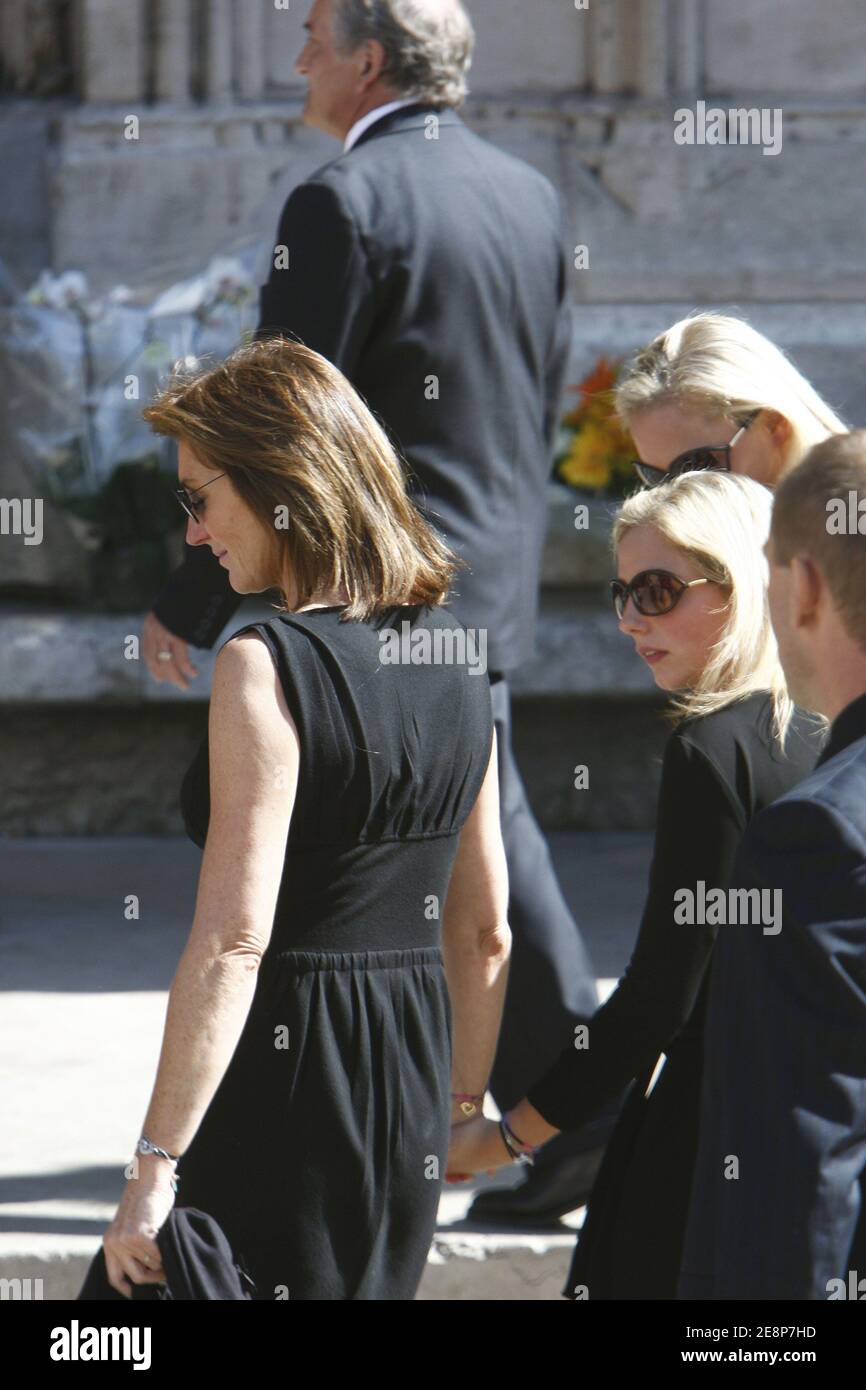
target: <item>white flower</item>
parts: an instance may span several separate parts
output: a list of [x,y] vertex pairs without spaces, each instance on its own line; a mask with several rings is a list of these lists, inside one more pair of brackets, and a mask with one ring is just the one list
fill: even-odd
[[45,306],[60,310],[78,308],[84,308],[87,299],[88,289],[85,274],[75,271],[67,271],[55,276],[49,270],[43,270],[35,284],[26,294],[26,299],[32,304]]
[[157,297],[150,310],[150,317],[177,316],[197,313],[206,314],[215,304],[233,302],[252,296],[256,290],[253,280],[241,262],[235,258],[216,255],[202,274],[172,286]]

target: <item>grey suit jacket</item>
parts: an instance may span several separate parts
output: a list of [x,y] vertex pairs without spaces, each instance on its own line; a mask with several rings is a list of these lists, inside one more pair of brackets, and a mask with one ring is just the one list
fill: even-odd
[[[559,194],[542,174],[473,133],[454,110],[417,105],[394,111],[372,124],[353,147],[324,166],[290,193],[274,243],[289,248],[289,269],[273,269],[261,293],[259,336],[280,332],[298,338],[339,366],[387,429],[408,467],[410,496],[469,566],[455,577],[451,609],[465,627],[486,627],[489,670],[512,669],[533,654],[551,458],[571,337],[565,223]],[[239,601],[207,546],[187,547],[186,560],[153,604],[158,617],[173,631],[200,646],[211,646]]]

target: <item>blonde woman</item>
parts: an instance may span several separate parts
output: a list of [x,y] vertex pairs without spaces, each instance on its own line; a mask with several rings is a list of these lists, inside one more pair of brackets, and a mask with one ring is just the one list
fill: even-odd
[[[488,1083],[500,1023],[510,944],[490,684],[469,658],[467,633],[445,607],[455,558],[408,499],[398,455],[352,386],[325,358],[297,343],[273,339],[252,344],[193,380],[175,380],[144,413],[154,430],[178,440],[179,499],[187,514],[187,542],[212,549],[239,595],[281,589],[283,603],[267,621],[250,623],[224,644],[215,661],[208,729],[180,789],[189,836],[204,849],[194,919],[170,992],[159,1067],[138,1150],[138,1165],[103,1241],[107,1277],[117,1295],[131,1297],[134,1285],[165,1281],[157,1235],[175,1201],[214,1217],[255,1285],[256,1300],[408,1300],[414,1297],[434,1232],[450,1123]],[[428,659],[445,646],[451,659]],[[403,639],[409,655],[392,659]]]
[[[630,1081],[634,1082],[602,1163],[564,1292],[567,1297],[673,1299],[675,1295],[696,1148],[706,990],[717,925],[702,919],[699,905],[713,889],[726,889],[737,844],[752,817],[812,770],[820,750],[821,726],[790,705],[773,637],[766,596],[766,564],[762,551],[769,529],[771,494],[751,480],[714,472],[694,472],[629,497],[617,515],[613,533],[618,573],[611,590],[621,632],[633,640],[637,656],[649,664],[658,686],[671,695],[672,730],[663,760],[654,851],[645,909],[632,959],[617,987],[542,1079],[497,1123],[480,1118],[453,1132],[448,1175],[488,1170],[522,1157],[560,1131],[579,1128]],[[690,916],[683,893],[691,893],[695,911]]]
[[634,440],[639,455],[634,466],[643,484],[652,487],[678,474],[698,469],[726,471],[750,477],[773,490],[781,476],[801,461],[810,448],[832,434],[846,433],[847,427],[778,347],[741,318],[712,313],[695,313],[674,324],[634,356],[618,382],[615,395],[617,413]]

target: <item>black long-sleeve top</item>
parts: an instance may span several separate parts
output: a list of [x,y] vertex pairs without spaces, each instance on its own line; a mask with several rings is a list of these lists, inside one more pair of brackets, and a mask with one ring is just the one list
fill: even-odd
[[632,1080],[654,1067],[660,1055],[685,1033],[700,1038],[704,1008],[696,1008],[719,926],[675,922],[678,889],[698,893],[698,886],[727,889],[737,845],[751,817],[812,771],[820,751],[824,732],[811,717],[795,710],[782,754],[771,732],[772,699],[767,692],[755,692],[708,715],[683,720],[669,738],[664,755],[648,894],[632,959],[614,991],[588,1022],[588,1047],[577,1048],[573,1037],[545,1076],[527,1091],[529,1101],[549,1123],[562,1130],[578,1129]]

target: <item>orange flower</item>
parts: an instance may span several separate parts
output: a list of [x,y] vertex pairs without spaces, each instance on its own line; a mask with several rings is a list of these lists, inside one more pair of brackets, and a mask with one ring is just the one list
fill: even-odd
[[623,427],[615,413],[613,394],[620,364],[602,356],[582,382],[568,389],[579,394],[579,400],[563,418],[562,425],[571,435],[569,443],[557,462],[556,469],[558,475],[571,486],[597,491],[614,489],[620,492],[632,476],[631,461],[634,451],[629,434]]
[[613,363],[603,355],[598,360],[592,370],[578,385],[569,387],[569,390],[579,395],[579,400],[563,419],[563,424],[576,427],[580,424],[585,411],[592,408],[601,400],[608,401],[608,396],[616,382],[619,364]]
[[602,392],[611,390],[616,383],[618,369],[604,354],[598,360],[595,366],[592,370],[575,389],[580,391],[584,399]]

